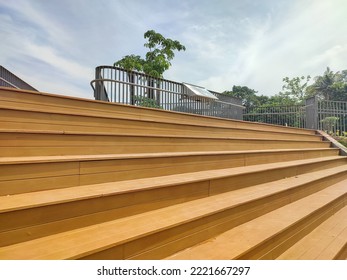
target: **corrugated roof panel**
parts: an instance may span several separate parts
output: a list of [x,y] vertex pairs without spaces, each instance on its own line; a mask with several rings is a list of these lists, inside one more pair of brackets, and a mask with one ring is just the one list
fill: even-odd
[[184,87],[184,91],[187,95],[192,96],[196,96],[211,99],[218,100],[218,98],[206,89],[203,87],[193,85],[185,83],[183,83]]

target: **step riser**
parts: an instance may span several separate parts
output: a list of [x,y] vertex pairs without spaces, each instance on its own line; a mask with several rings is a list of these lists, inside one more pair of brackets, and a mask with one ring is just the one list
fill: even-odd
[[297,242],[285,250],[286,251],[276,258],[280,260],[329,260],[338,259],[342,252],[346,249],[347,239],[347,205],[341,209],[341,210],[334,214],[321,224],[316,227],[313,231],[307,232],[305,236]]
[[253,165],[304,159],[334,156],[338,156],[338,150],[332,150],[280,152],[256,153],[206,155],[159,158],[128,159],[87,161],[55,162],[1,165],[0,180],[0,195],[5,195],[22,193],[43,190],[68,187],[87,184],[93,184],[162,176],[175,174],[209,170]]
[[347,194],[345,194],[310,215],[304,218],[299,222],[292,225],[284,231],[278,234],[274,235],[271,239],[259,245],[245,253],[237,257],[237,259],[242,260],[260,259],[271,260],[275,259],[283,253],[290,247],[313,230],[319,225],[341,209],[346,206],[347,200]]
[[347,260],[347,242],[345,245],[339,253],[335,256],[334,260]]
[[30,156],[78,155],[101,154],[149,153],[162,152],[183,152],[206,151],[223,151],[227,150],[231,151],[248,150],[281,149],[330,148],[330,142],[304,141],[269,140],[249,139],[223,139],[167,137],[125,136],[70,135],[66,134],[32,134],[10,133],[0,133],[0,152],[3,157]]
[[[86,256],[81,257],[80,259],[116,259],[114,258],[125,259],[139,260],[148,259],[161,259],[202,242],[226,231],[245,222],[258,217],[303,197],[293,196],[292,198],[287,192],[286,195],[280,197],[277,195],[271,197],[271,203],[269,203],[270,199],[264,200],[260,199],[252,203],[242,205],[231,210],[227,210],[217,214],[170,229],[148,236],[96,253]],[[332,211],[329,209],[340,209],[342,204],[346,202],[346,195],[325,206],[323,210]],[[311,219],[315,219],[322,212],[320,211],[311,215]],[[314,189],[314,187],[309,188]]]
[[[255,207],[253,208],[251,203],[245,206],[250,212],[245,211],[244,215],[241,214],[238,218],[215,225],[208,229],[204,229],[196,234],[193,234],[176,241],[161,245],[156,248],[146,248],[143,252],[128,258],[133,260],[152,259],[162,259],[183,250],[212,238],[234,227],[263,215],[269,212],[293,202],[314,193],[342,180],[346,179],[346,175],[330,178],[332,181],[321,180],[314,183],[307,184],[294,189],[283,192],[277,195],[273,195],[268,199],[262,199],[256,202],[264,206],[259,208]],[[322,222],[331,215],[336,212],[344,206],[346,202],[346,195],[341,197],[326,207],[327,210],[324,217],[318,217],[320,222]],[[249,259],[257,259],[255,258],[248,257]],[[315,212],[312,216],[313,218],[316,214]],[[269,242],[270,246],[274,242]],[[314,229],[311,226],[309,230]],[[247,259],[247,258],[239,258],[242,259]]]
[[0,99],[1,103],[1,108],[7,109],[40,111],[41,112],[66,113],[85,116],[102,117],[123,118],[132,120],[163,121],[168,123],[189,124],[206,125],[233,128],[241,127],[245,129],[253,129],[265,131],[273,131],[293,133],[310,134],[316,134],[311,130],[305,130],[293,128],[246,122],[199,116],[188,114],[177,113],[163,110],[156,110],[140,107],[123,105],[112,103],[98,102],[73,98],[57,95],[39,94],[26,91],[23,99],[23,91],[9,90],[1,89]]
[[111,133],[143,135],[166,135],[195,136],[204,137],[208,135],[216,138],[221,137],[246,138],[258,138],[304,140],[320,141],[322,138],[317,135],[299,134],[279,132],[240,129],[234,128],[230,128],[208,127],[184,124],[179,124],[152,122],[137,120],[131,120],[91,117],[48,113],[16,110],[0,110],[0,127],[3,129],[13,129],[55,131],[65,131],[97,133]]
[[[346,228],[347,194],[345,186],[347,181],[347,157],[337,156],[339,150],[331,148],[332,144],[315,131],[202,116],[53,95],[0,88],[0,259],[153,259],[203,256],[207,258],[240,259],[274,259],[293,254],[319,255],[337,259],[347,259]],[[310,247],[321,234],[328,236],[319,246]],[[311,245],[302,246],[308,239]]]
[[[33,239],[60,232],[111,220],[175,204],[208,196],[209,190],[209,186],[207,182],[205,185],[197,184],[183,185],[175,188],[156,190],[148,192],[120,195],[115,197],[68,203],[25,210],[0,214],[0,225],[2,225],[0,236],[1,243],[0,246],[4,246]],[[325,178],[301,185],[295,188],[239,206],[237,210],[233,209],[220,213],[209,218],[203,219],[202,227],[212,234],[210,237],[229,229],[234,226],[245,221],[258,216],[318,191],[344,179],[347,178],[347,172],[342,172]],[[198,242],[203,241],[198,238],[199,234],[195,237],[192,237],[184,231],[182,237]],[[193,225],[188,224],[187,229],[193,228]],[[179,232],[181,229],[175,234],[175,238],[179,237]],[[114,209],[115,204],[122,208]],[[205,232],[201,237],[206,238]],[[173,248],[180,248],[176,244]],[[164,252],[170,252],[167,248]],[[227,221],[226,225],[223,219]],[[237,218],[235,221],[235,214]]]
[[323,162],[319,163],[313,163],[291,167],[281,168],[274,170],[268,170],[260,172],[256,172],[251,174],[238,175],[230,177],[212,180],[210,183],[210,194],[217,194],[226,192],[250,186],[255,185],[261,184],[295,176],[306,173],[311,172],[322,170],[339,166],[346,164],[346,160],[342,159],[340,160]]
[[309,234],[315,229],[332,216],[342,208],[346,202],[346,200],[341,204],[335,205],[329,209],[326,209],[321,215],[316,218],[309,221],[305,221],[297,230],[296,228],[294,233],[289,232],[284,236],[273,241],[275,246],[276,243],[278,246],[269,248],[269,251],[255,254],[254,257],[255,258],[266,260],[273,260],[277,258],[296,243]]
[[[123,207],[130,206],[125,204],[131,202],[131,205],[137,205],[145,202],[139,201],[133,198],[128,198],[127,196],[133,196],[138,193],[141,200],[145,194],[146,202],[154,202],[157,197],[161,197],[166,195],[170,198],[174,199],[175,197],[170,195],[172,191],[177,190],[178,199],[185,196],[185,187],[188,191],[192,186],[192,193],[198,192],[199,193],[204,192],[210,195],[222,193],[250,186],[278,180],[306,173],[308,170],[317,171],[339,166],[346,163],[345,158],[330,160],[317,163],[308,163],[297,166],[277,168],[250,173],[239,174],[221,178],[218,176],[214,178],[201,179],[195,183],[193,181],[168,187],[151,189],[146,189],[141,192],[132,192],[123,199],[119,194],[93,198],[71,202],[71,208],[70,210],[67,203],[63,205],[64,210],[70,215],[74,212],[74,208],[87,212],[80,212],[77,216],[108,210],[116,205]],[[5,225],[6,221],[12,223],[19,223],[18,219],[6,217],[1,224]],[[48,209],[44,209],[42,212],[49,216],[57,217],[61,211],[53,210],[54,215],[49,215]],[[40,212],[35,215],[31,214],[28,216],[41,217]],[[60,208],[62,205],[46,206],[49,207]],[[72,216],[61,216],[63,217],[56,219],[66,219]],[[77,208],[75,203],[85,205]],[[35,208],[31,211],[36,211],[40,208]],[[110,201],[110,206],[108,206],[107,201]],[[31,217],[29,222],[33,222]],[[150,200],[147,198],[156,198]],[[19,210],[15,212],[19,214]],[[40,221],[43,223],[48,221]],[[19,216],[25,216],[24,214]]]

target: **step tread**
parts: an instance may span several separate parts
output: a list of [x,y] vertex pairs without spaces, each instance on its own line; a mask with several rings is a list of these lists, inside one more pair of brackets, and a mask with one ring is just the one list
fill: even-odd
[[[229,209],[260,198],[270,196],[316,179],[321,178],[327,175],[328,170],[304,174],[294,177],[284,179],[270,183],[258,185],[184,203],[175,205],[112,221],[94,225],[38,239],[0,248],[0,254],[1,258],[15,258],[30,259],[34,258],[43,259],[60,259],[79,258],[91,253],[104,249],[133,240],[141,236],[144,236],[183,224],[224,210]],[[299,208],[301,212],[308,207],[312,212],[312,209],[324,203],[333,196],[340,195],[346,191],[343,187],[336,185],[318,193],[323,197],[312,199],[312,203],[301,202]],[[90,236],[98,236],[97,240],[91,239]],[[333,168],[330,172],[336,171],[341,168]],[[286,213],[292,212],[290,208]],[[49,243],[50,248],[46,249]]]
[[[246,132],[247,134],[260,132],[272,135],[290,135],[294,136],[298,135],[311,137],[312,136],[317,136],[314,130],[308,131],[301,129],[288,130],[288,127],[284,127],[272,129],[268,127],[267,128],[260,124],[254,124],[250,126],[242,127],[243,125],[221,126],[217,123],[213,124],[204,122],[193,123],[195,122],[177,123],[169,122],[164,119],[159,118],[150,120],[144,119],[130,119],[123,115],[120,115],[116,117],[106,116],[93,116],[74,114],[70,112],[51,112],[26,110],[25,108],[3,108],[6,113],[2,115],[2,119],[8,122],[12,126],[5,126],[9,129],[14,126],[18,129],[26,129],[32,125],[41,127],[41,129],[52,130],[54,126],[61,127],[57,130],[72,130],[84,128],[87,131],[94,128],[98,130],[101,128],[114,128],[119,129],[124,128],[124,123],[133,123],[129,127],[130,131],[136,127],[148,127],[150,130],[155,127],[155,130],[159,131],[168,129],[174,131],[182,133],[185,130],[212,130],[216,129],[220,132],[229,130],[235,132],[243,133]],[[16,127],[18,123],[27,124],[22,126]],[[16,115],[19,119],[14,119],[12,115]],[[141,129],[138,133],[144,133]],[[28,118],[24,117],[28,114]],[[31,118],[33,113],[34,118]],[[50,123],[52,127],[49,127]]]
[[[127,192],[133,192],[146,189],[150,189],[162,187],[167,187],[179,184],[190,183],[207,180],[216,179],[263,171],[271,169],[277,169],[289,167],[295,167],[311,163],[332,161],[333,160],[345,160],[347,157],[335,156],[329,157],[319,158],[264,164],[255,165],[205,171],[201,171],[188,173],[131,180],[98,184],[77,186],[63,189],[56,189],[4,196],[0,196],[0,213],[23,209],[73,201],[77,199],[79,200],[111,195],[120,194]],[[339,170],[346,170],[347,164],[336,168]],[[320,171],[321,175],[329,171]]]
[[131,120],[143,120],[155,122],[165,121],[169,123],[190,124],[194,123],[201,125],[209,124],[216,126],[229,128],[246,126],[247,128],[255,126],[259,127],[259,129],[268,130],[288,131],[290,133],[297,133],[298,131],[309,134],[315,134],[314,130],[280,126],[262,123],[253,123],[245,121],[226,119],[214,117],[197,115],[171,111],[161,110],[136,106],[131,106],[120,104],[78,98],[74,98],[67,96],[44,93],[39,92],[37,93],[20,90],[7,88],[9,89],[1,89],[2,93],[0,98],[3,102],[0,103],[0,108],[21,110],[62,114],[67,113],[71,115],[75,115],[97,117],[121,118]]
[[0,164],[19,164],[32,163],[55,162],[84,161],[106,160],[127,159],[153,158],[176,157],[200,156],[217,155],[233,155],[246,154],[269,153],[294,152],[318,151],[322,151],[333,150],[338,151],[338,148],[306,148],[304,149],[281,149],[259,150],[252,150],[230,151],[229,150],[223,151],[213,151],[179,152],[169,152],[147,153],[118,154],[106,154],[84,155],[74,155],[52,156],[29,156],[7,157],[0,157]]
[[215,238],[211,239],[166,258],[171,260],[184,259],[237,259],[244,253],[249,251],[264,242],[271,239],[271,237],[282,232],[292,225],[294,225],[306,216],[327,204],[334,199],[346,194],[346,189],[347,179],[315,193],[270,212],[243,224],[223,233]]
[[276,259],[292,260],[310,260],[314,259],[329,260],[333,259],[336,255],[347,243],[347,205],[332,216],[330,217],[315,229],[286,251]]
[[217,139],[230,140],[243,140],[266,141],[279,141],[302,142],[330,142],[328,141],[322,140],[323,137],[319,135],[309,135],[316,139],[312,140],[302,139],[287,139],[265,138],[257,138],[241,137],[219,136],[218,137],[209,135],[204,136],[188,135],[162,134],[163,135],[145,134],[137,134],[131,133],[123,134],[125,133],[105,132],[99,132],[79,131],[57,130],[41,130],[19,129],[0,129],[0,134],[3,133],[33,134],[38,135],[42,134],[55,135],[64,135],[87,136],[109,136],[132,137],[139,137],[162,138],[171,138],[194,139],[212,139],[219,140]]

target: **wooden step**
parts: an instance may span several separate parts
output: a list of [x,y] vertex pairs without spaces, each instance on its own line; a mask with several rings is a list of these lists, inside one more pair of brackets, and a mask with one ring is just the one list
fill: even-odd
[[314,260],[318,259],[323,260],[341,259],[345,253],[347,241],[347,205],[325,221],[299,241],[283,253],[276,259],[293,260]]
[[[225,179],[221,183],[219,179],[236,170],[215,171],[215,174],[210,173],[207,179],[205,172],[193,174],[170,176],[124,182],[76,187],[63,190],[55,190],[0,197],[0,232],[1,247],[3,246],[69,230],[101,223],[144,212],[164,207],[178,207],[182,213],[194,213],[198,211],[203,218],[210,210],[213,216],[216,211],[221,214],[221,219],[232,219],[225,214],[229,212],[233,219],[240,216],[244,222],[245,216],[249,219],[274,209],[346,178],[347,174],[347,165],[312,172],[305,174],[300,173],[306,166],[298,165],[299,174],[293,174],[291,179],[289,173],[278,181],[271,180],[269,175],[262,176],[267,182],[260,185],[247,185],[252,181],[251,170],[244,171],[244,180],[248,178],[248,182],[242,182],[243,186],[230,184],[229,190],[225,189]],[[208,226],[210,222],[223,223],[214,216],[201,223],[201,227]],[[263,172],[268,169],[271,165],[262,165]],[[258,172],[262,171],[257,167],[253,172]],[[220,187],[226,192],[221,195]],[[208,212],[201,215],[200,210]],[[282,173],[281,169],[277,169],[277,173]],[[194,237],[193,240],[201,240]],[[225,225],[221,228],[225,230]]]
[[76,132],[115,133],[125,135],[166,135],[197,136],[202,137],[207,136],[217,138],[222,137],[245,138],[264,138],[288,140],[306,140],[319,141],[323,138],[319,135],[309,134],[299,131],[296,133],[281,131],[270,131],[262,130],[261,125],[258,129],[245,129],[241,127],[236,128],[232,127],[231,128],[202,124],[167,123],[159,119],[155,121],[151,121],[139,119],[139,120],[94,116],[95,117],[88,116],[74,115],[69,112],[62,113],[23,111],[25,110],[4,109],[0,109],[0,125],[1,129],[34,130],[57,131]]
[[318,192],[284,206],[236,227],[212,239],[167,258],[170,259],[260,259],[274,259],[294,244],[299,239],[312,230],[346,205],[347,199],[347,192],[346,187],[347,181],[346,179],[341,182],[337,183]]
[[0,158],[0,195],[6,195],[50,189],[70,187],[79,185],[121,181],[135,179],[163,176],[183,173],[221,169],[269,163],[337,156],[340,150],[331,148],[323,148],[324,149],[261,150],[197,152],[163,153],[121,154],[57,156],[23,157],[7,157]]
[[[243,210],[247,212],[253,209],[253,214],[247,213],[248,218],[263,214],[267,207],[274,208],[273,204],[267,204],[257,198],[253,191],[247,194],[241,195],[242,190],[237,190],[238,194],[234,193],[229,193],[187,203],[180,204],[134,216],[79,229],[1,248],[0,257],[8,259],[17,258],[29,259],[34,258],[42,259],[79,258],[149,258],[156,258],[160,255],[162,256],[182,246],[182,238],[190,239],[183,242],[185,244],[198,241],[200,237],[221,231],[220,227],[233,226],[229,223],[242,223],[246,219],[238,216],[242,213],[242,205],[244,205]],[[335,187],[334,192],[328,192],[331,201],[340,199],[346,191]],[[258,194],[269,196],[264,186],[258,186]],[[252,208],[250,204],[245,205],[245,200],[251,201],[258,200],[258,207]],[[278,185],[282,188],[288,188],[288,181]],[[306,203],[305,205],[316,207],[318,203]],[[296,193],[292,198],[285,193],[287,200],[295,199]],[[277,191],[278,184],[273,184],[272,189]],[[237,222],[230,220],[235,219],[235,214],[238,218]],[[326,205],[329,201],[325,201],[320,207]],[[91,236],[98,236],[93,240]],[[308,174],[312,178],[313,174]],[[316,191],[314,186],[312,191]],[[161,252],[152,252],[157,250]]]
[[330,147],[330,142],[318,141],[278,140],[274,139],[247,139],[227,138],[195,137],[173,136],[150,136],[138,135],[128,136],[109,133],[108,134],[78,133],[43,131],[22,131],[18,132],[0,132],[0,152],[3,157],[22,156],[44,156],[67,155],[108,154],[171,152],[219,151],[225,151],[273,149],[295,149],[326,148]]
[[292,258],[315,259],[346,259],[347,157],[340,156],[327,137],[310,130],[208,117],[133,106],[129,106],[50,94],[4,88],[0,89],[0,259],[203,259],[288,259]]
[[67,113],[76,115],[97,117],[120,118],[131,120],[141,120],[158,122],[185,124],[207,125],[230,128],[237,128],[252,129],[266,131],[273,131],[290,133],[309,134],[314,135],[316,131],[280,126],[225,119],[174,112],[155,109],[118,104],[64,96],[45,93],[41,93],[15,89],[5,88],[0,88],[0,108],[7,109],[24,110],[36,112],[59,113],[65,114]]

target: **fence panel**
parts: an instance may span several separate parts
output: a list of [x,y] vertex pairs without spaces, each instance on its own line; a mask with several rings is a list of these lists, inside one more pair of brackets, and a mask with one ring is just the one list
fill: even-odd
[[215,100],[194,96],[189,96],[184,92],[184,84],[160,78],[156,78],[136,71],[127,71],[119,67],[105,66],[100,66],[96,68],[95,80],[90,83],[94,90],[94,96],[96,100],[101,100],[131,105],[158,108],[166,110],[226,118],[237,119],[242,119],[242,112],[244,107],[241,104],[241,100],[220,93],[209,91],[219,99]]
[[295,127],[302,128],[306,128],[306,113],[305,106],[299,105],[294,105],[292,106],[264,106],[254,107],[248,108],[244,110],[243,119],[247,121],[266,123],[278,125]]
[[344,134],[347,130],[347,102],[339,101],[318,101],[318,119],[317,121],[318,125],[318,129],[323,130],[330,134]]
[[243,119],[247,121],[259,122],[280,125],[296,127],[300,128],[317,129],[326,131],[328,133],[341,135],[347,132],[347,102],[339,101],[330,101],[320,100],[316,97],[307,99],[305,105],[285,106],[264,106],[248,108],[244,110]]

